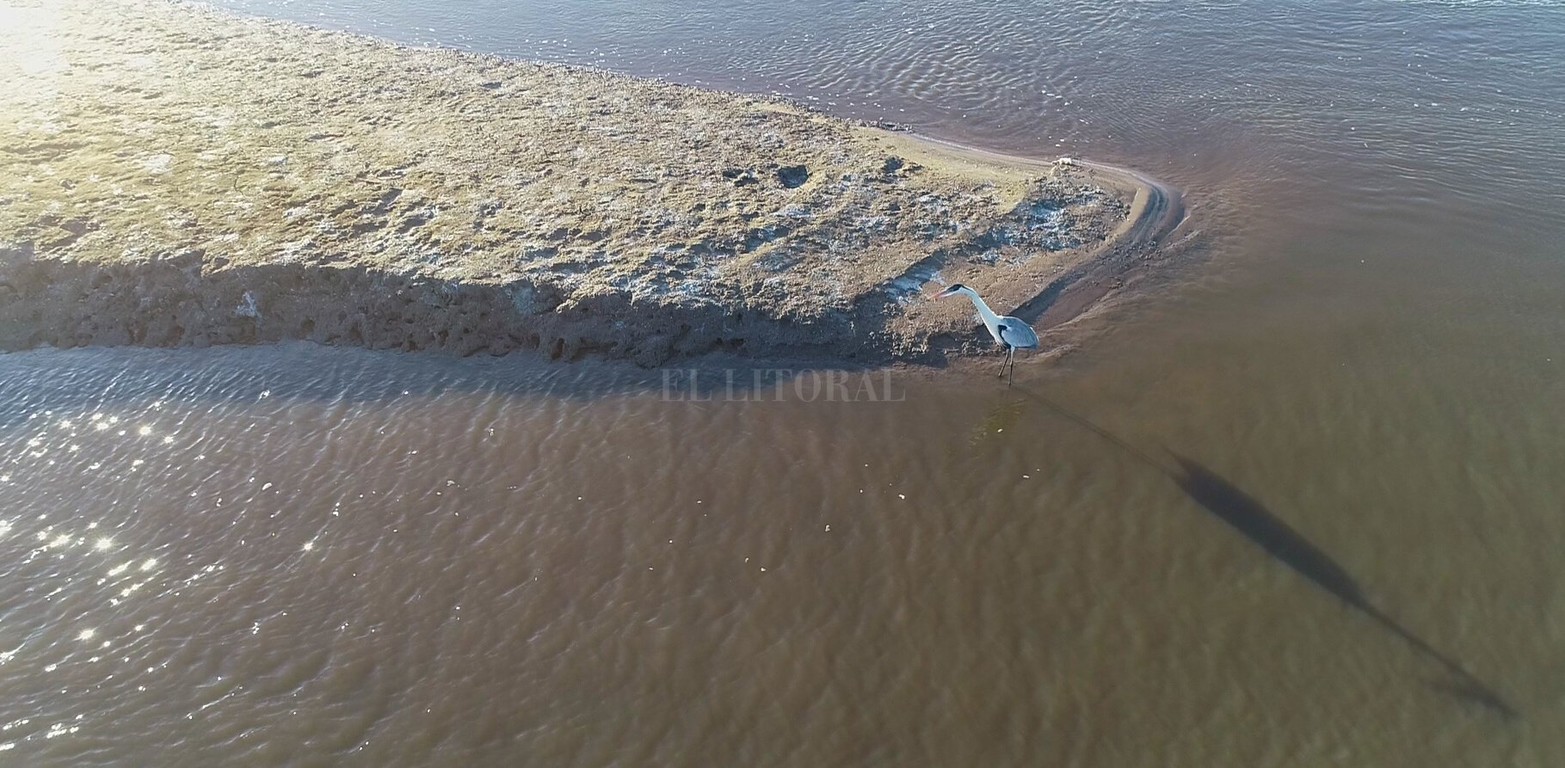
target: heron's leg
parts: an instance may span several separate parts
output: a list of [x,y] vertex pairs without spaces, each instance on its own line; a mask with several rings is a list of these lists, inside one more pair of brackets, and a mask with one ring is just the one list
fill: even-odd
[[1008,352],[1008,359],[1010,363],[1010,376],[1008,380],[1008,387],[1014,383],[1014,368],[1015,364],[1014,355],[1014,347]]
[[1002,363],[1000,371],[997,374],[997,378],[1004,378],[1006,365],[1009,359],[1011,348],[1009,345],[1005,345],[1004,348],[1005,354],[1002,358]]

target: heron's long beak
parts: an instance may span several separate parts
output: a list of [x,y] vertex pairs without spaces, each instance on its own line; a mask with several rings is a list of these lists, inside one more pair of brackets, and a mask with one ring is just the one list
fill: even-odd
[[949,288],[947,288],[935,296],[935,298],[943,298],[954,295],[958,292],[956,290],[953,286]]

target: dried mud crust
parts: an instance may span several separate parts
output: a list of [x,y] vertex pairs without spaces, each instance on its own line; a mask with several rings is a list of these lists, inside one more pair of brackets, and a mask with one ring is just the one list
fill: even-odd
[[158,0],[2,0],[16,21],[0,32],[0,346],[204,345],[301,339],[382,348],[500,354],[527,347],[564,360],[595,353],[652,366],[711,351],[866,362],[926,359],[975,347],[969,306],[924,300],[933,275],[974,285],[1004,311],[1017,310],[1048,328],[1070,321],[1148,251],[1166,227],[1147,225],[1170,192],[1124,171],[1074,162],[1041,163],[972,152],[813,113],[792,104],[592,71],[389,43]]

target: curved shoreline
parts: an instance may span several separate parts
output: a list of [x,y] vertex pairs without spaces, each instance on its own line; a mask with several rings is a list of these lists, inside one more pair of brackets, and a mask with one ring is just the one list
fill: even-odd
[[378,348],[500,354],[528,348],[565,361],[590,353],[652,366],[718,352],[764,359],[813,359],[842,363],[931,362],[984,348],[964,307],[915,300],[936,275],[962,280],[1048,331],[1092,308],[1153,252],[1182,212],[1177,192],[1137,172],[1095,163],[1017,158],[833,118],[777,99],[720,93],[613,74],[435,49],[412,49],[368,38],[170,3],[66,2],[30,6],[58,48],[30,61],[23,29],[2,40],[30,65],[0,76],[7,127],[0,129],[0,187],[0,349],[94,345],[198,346],[297,339]]
[[1104,180],[1133,191],[1129,211],[1123,223],[1092,255],[1074,269],[1044,285],[1033,295],[1011,305],[1010,314],[1024,319],[1041,332],[1064,326],[1091,311],[1142,268],[1166,238],[1183,224],[1187,216],[1182,193],[1175,187],[1134,169],[1078,158],[1045,159],[997,152],[956,142],[908,133],[908,139],[957,156],[1040,169],[1063,163],[1089,168]]

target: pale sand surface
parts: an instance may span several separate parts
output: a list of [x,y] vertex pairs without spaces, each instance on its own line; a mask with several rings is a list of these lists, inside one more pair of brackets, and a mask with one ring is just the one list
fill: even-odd
[[930,302],[931,278],[973,285],[996,306],[1054,329],[1081,314],[1153,250],[1178,196],[1134,174],[1080,162],[1041,162],[986,154],[825,116],[778,100],[730,94],[593,71],[396,44],[157,0],[0,0],[0,347],[241,343],[295,338],[372,347],[502,353],[529,347],[566,360],[594,353],[649,365],[715,351],[862,362],[939,359],[946,353],[987,349],[965,301]]

